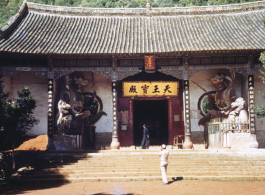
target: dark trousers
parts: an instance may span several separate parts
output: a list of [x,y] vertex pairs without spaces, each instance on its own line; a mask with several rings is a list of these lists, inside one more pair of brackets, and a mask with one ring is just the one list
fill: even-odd
[[142,147],[144,146],[144,142],[146,147],[148,147],[150,143],[150,142],[149,138],[143,137],[141,144],[141,148]]

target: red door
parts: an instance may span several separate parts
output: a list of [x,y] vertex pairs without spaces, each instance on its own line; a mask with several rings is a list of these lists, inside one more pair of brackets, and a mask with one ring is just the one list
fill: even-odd
[[[174,136],[179,135],[184,135],[184,124],[182,116],[183,108],[180,102],[180,98],[170,98],[168,101],[168,144],[172,146],[173,142]],[[128,112],[129,121],[128,124],[121,124],[121,121],[119,121],[118,130],[119,128],[119,141],[122,147],[123,146],[129,146],[134,145],[133,123],[133,100],[131,99],[121,99],[123,98],[119,99],[119,109],[118,107],[119,112]]]
[[168,143],[169,145],[173,145],[173,142],[174,136],[179,135],[184,135],[184,122],[182,117],[183,107],[181,106],[180,99],[178,98],[170,98],[168,101],[168,131],[169,129],[168,136]]
[[127,124],[121,124],[121,121],[119,121],[118,129],[119,131],[119,141],[122,147],[123,146],[129,146],[133,145],[134,141],[133,136],[133,100],[131,99],[119,99],[118,106],[119,106],[118,108],[119,112],[124,112],[128,111],[128,115],[129,119]]

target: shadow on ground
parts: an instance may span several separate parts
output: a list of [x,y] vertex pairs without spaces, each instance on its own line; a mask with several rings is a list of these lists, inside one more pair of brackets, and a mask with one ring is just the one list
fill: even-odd
[[[22,194],[28,191],[46,189],[59,187],[66,184],[70,182],[70,181],[66,179],[67,174],[61,174],[58,168],[62,167],[65,165],[73,164],[84,158],[82,157],[69,158],[68,154],[86,153],[89,152],[97,153],[98,151],[94,150],[92,151],[81,151],[63,152],[55,151],[51,152],[47,151],[16,151],[14,152],[16,168],[14,173],[13,169],[12,156],[12,152],[0,152],[0,194]],[[57,175],[49,181],[49,177],[51,177],[46,174],[52,174]],[[45,183],[38,179],[46,179]],[[25,182],[26,179],[30,179],[30,180]]]
[[24,184],[14,183],[6,182],[2,182],[2,186],[0,181],[0,194],[22,194],[26,193],[30,191],[40,190],[44,189],[55,188],[63,185],[67,183],[62,182],[54,183],[47,183],[33,184],[35,185],[29,184]]

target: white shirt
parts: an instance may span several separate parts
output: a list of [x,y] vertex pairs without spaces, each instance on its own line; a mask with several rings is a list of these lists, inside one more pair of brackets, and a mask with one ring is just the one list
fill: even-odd
[[168,163],[168,159],[169,153],[166,149],[162,149],[164,150],[160,151],[158,155],[162,156],[160,158],[161,162]]

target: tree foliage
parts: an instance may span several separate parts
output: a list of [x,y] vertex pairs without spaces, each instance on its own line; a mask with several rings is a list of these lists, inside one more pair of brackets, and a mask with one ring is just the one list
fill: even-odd
[[38,124],[38,120],[33,116],[33,110],[35,109],[36,105],[36,101],[32,98],[31,93],[28,87],[26,85],[22,90],[17,92],[17,96],[19,96],[13,101],[9,100],[8,102],[3,102],[3,116],[4,120],[2,124],[1,130],[4,131],[4,136],[6,141],[19,139],[20,138],[25,135],[27,131],[31,129],[34,125]]
[[13,150],[12,154],[13,162],[13,170],[15,171],[14,148],[15,141],[17,140],[26,134],[26,132],[39,122],[33,115],[33,111],[36,106],[36,101],[32,98],[30,90],[26,85],[21,91],[17,91],[17,97],[14,101],[8,100],[10,101],[5,101],[9,94],[5,93],[3,83],[1,75],[0,77],[0,147],[8,143],[13,143]]
[[[4,115],[5,117],[4,110],[6,100],[9,95],[9,94],[4,92],[4,87],[2,77],[2,75],[0,75],[0,131],[4,130],[3,129],[4,121],[5,120]],[[3,139],[1,135],[0,137],[0,144],[2,139]]]
[[[260,117],[265,117],[265,109],[264,105],[259,105],[251,107],[254,111],[257,116]],[[261,53],[261,55],[259,59],[263,64],[263,70],[260,70],[260,71],[263,76],[259,76],[263,82],[264,84],[265,82],[265,52]],[[260,92],[261,96],[265,99],[265,94]]]
[[31,93],[28,87],[26,86],[20,91],[17,92],[18,97],[14,101],[8,100],[10,101],[6,101],[8,94],[4,93],[3,90],[3,85],[1,85],[0,90],[0,98],[1,112],[0,110],[1,121],[0,125],[1,131],[1,145],[3,145],[11,141],[13,142],[18,139],[25,135],[27,131],[31,129],[34,125],[38,124],[39,121],[33,116],[33,110],[35,109],[36,105],[36,101],[32,98]]
[[[81,6],[84,7],[107,8],[143,8],[146,6],[147,0],[27,0],[30,2],[50,5],[69,6],[77,7]],[[163,7],[186,6],[199,6],[212,5],[235,4],[240,3],[251,2],[255,0],[149,0],[151,7]],[[9,18],[16,14],[22,4],[23,0],[0,0],[0,28],[3,28],[6,24],[8,22]]]

